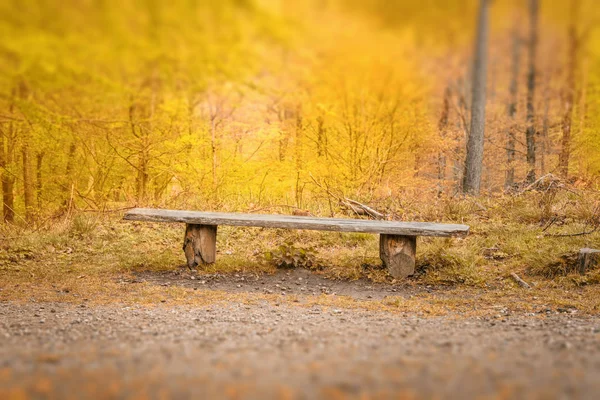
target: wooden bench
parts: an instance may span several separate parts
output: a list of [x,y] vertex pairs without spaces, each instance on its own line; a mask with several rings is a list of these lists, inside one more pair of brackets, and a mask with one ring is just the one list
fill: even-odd
[[192,268],[200,264],[214,263],[216,258],[216,237],[218,225],[315,230],[345,232],[358,232],[380,234],[380,257],[391,275],[397,278],[402,278],[415,274],[416,236],[448,237],[453,236],[463,237],[469,233],[469,227],[465,225],[416,222],[384,221],[277,215],[208,212],[137,208],[128,211],[123,218],[129,220],[156,222],[180,222],[186,224],[183,246],[188,266]]

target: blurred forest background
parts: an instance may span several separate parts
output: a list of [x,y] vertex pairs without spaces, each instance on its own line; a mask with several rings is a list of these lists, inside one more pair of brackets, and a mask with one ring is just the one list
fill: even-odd
[[[4,221],[29,221],[75,208],[100,210],[135,205],[231,210],[250,210],[280,203],[314,210],[313,204],[326,204],[327,191],[371,202],[389,198],[452,196],[460,192],[469,126],[474,38],[479,2],[474,0],[370,1],[348,0],[281,1],[277,0],[162,1],[150,0],[92,1],[7,0],[0,2],[0,160]],[[538,177],[550,173],[596,189],[600,173],[600,10],[593,0],[539,0],[539,9],[532,11],[525,0],[496,0],[491,3],[484,163],[481,194],[502,193],[524,181],[531,167]],[[527,131],[535,137],[534,160],[527,156]]]

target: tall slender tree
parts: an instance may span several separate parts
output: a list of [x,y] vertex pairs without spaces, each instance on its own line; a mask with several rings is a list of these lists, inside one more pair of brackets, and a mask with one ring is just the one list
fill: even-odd
[[35,206],[34,199],[34,186],[31,168],[30,151],[30,143],[29,145],[30,138],[28,134],[24,137],[24,142],[21,149],[22,161],[23,196],[25,211],[25,215],[26,221],[31,222],[34,217],[34,210]]
[[[12,187],[9,193],[9,178],[7,170],[7,154],[5,148],[5,138],[10,139],[0,125],[0,175],[2,183],[2,199],[3,207],[2,220],[6,222],[12,222],[14,215],[12,212],[13,208]],[[12,122],[8,124],[11,126]]]
[[535,169],[536,163],[535,132],[535,113],[534,104],[536,76],[536,70],[535,66],[538,40],[537,34],[538,28],[539,4],[539,0],[529,0],[529,12],[530,28],[528,44],[528,61],[527,84],[527,112],[526,119],[527,123],[526,136],[526,148],[527,146],[526,158],[528,166],[527,181],[532,183],[535,179],[536,173]]
[[8,109],[11,119],[5,132],[0,132],[2,137],[0,141],[0,174],[2,183],[3,209],[2,213],[4,222],[14,222],[15,213],[14,208],[14,190],[15,176],[12,171],[13,163],[15,157],[14,150],[16,146],[17,124],[14,119],[16,89],[13,89],[9,107]]
[[[450,102],[451,92],[450,85],[447,85],[444,93],[440,118],[438,124],[438,129],[441,141],[445,143],[449,120]],[[444,186],[446,178],[446,166],[447,162],[446,158],[445,149],[441,148],[438,153],[438,194],[441,194],[444,190]]]
[[577,68],[577,61],[580,44],[580,39],[577,32],[577,19],[579,14],[580,4],[580,0],[573,0],[571,4],[570,19],[568,29],[568,51],[567,74],[567,86],[565,90],[564,100],[565,108],[562,123],[562,132],[561,149],[559,157],[559,169],[561,176],[566,177],[568,176],[571,147],[571,139],[573,111],[575,99],[575,76]]
[[514,166],[515,158],[515,144],[516,140],[515,135],[516,131],[515,118],[517,110],[518,92],[518,83],[520,60],[520,52],[521,42],[518,25],[514,26],[512,36],[512,60],[510,84],[509,90],[510,94],[508,107],[509,127],[507,131],[507,144],[506,148],[507,162],[507,168],[505,178],[505,188],[508,188],[512,186],[514,182],[514,174],[515,170]]
[[489,12],[490,0],[480,0],[480,4],[475,45],[475,55],[473,69],[473,79],[470,129],[467,143],[465,167],[465,172],[463,180],[463,193],[475,195],[479,195],[483,163],[485,120],[486,86],[487,76],[487,58],[489,27]]

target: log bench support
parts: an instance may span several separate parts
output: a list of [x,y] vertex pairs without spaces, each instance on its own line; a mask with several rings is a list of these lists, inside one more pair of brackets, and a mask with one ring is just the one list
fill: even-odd
[[395,278],[404,278],[413,275],[415,271],[416,257],[416,236],[408,236],[385,234],[380,234],[380,258],[387,268],[389,273]]
[[[369,220],[262,214],[224,213],[214,212],[136,208],[129,210],[123,219],[137,221],[174,223],[186,223],[186,230],[183,243],[183,247],[189,268],[214,263],[216,258],[216,235],[218,225],[289,229],[302,229],[339,232],[368,233],[380,235],[380,257],[390,274],[395,278],[400,279],[414,274],[415,270],[416,240],[417,236],[441,237],[465,237],[469,231],[469,226],[458,224],[451,224],[423,222]],[[596,254],[586,253],[581,262],[580,270],[589,269]]]
[[192,268],[199,265],[210,264],[214,263],[216,259],[216,243],[217,225],[186,224],[186,229],[183,244],[183,248],[187,261],[188,268]]
[[584,274],[589,271],[600,265],[600,250],[588,248],[580,249],[578,257],[577,270],[580,274]]

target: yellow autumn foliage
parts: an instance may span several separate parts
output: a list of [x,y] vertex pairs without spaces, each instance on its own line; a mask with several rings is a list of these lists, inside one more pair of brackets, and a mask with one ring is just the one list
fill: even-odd
[[[454,192],[461,175],[468,113],[471,48],[477,2],[473,0],[379,1],[332,0],[328,1],[233,0],[211,1],[74,1],[10,0],[0,3],[0,162],[5,210],[12,192],[11,207],[20,219],[72,207],[97,209],[113,203],[240,210],[271,204],[286,204],[303,208],[322,200],[325,186],[335,193],[366,199],[402,196],[417,189],[432,196],[441,191]],[[495,21],[492,31],[484,187],[487,192],[502,190],[505,167],[506,107],[509,73],[507,52],[512,21],[526,21],[522,1],[494,1]],[[593,179],[600,174],[599,91],[600,34],[595,25],[593,1],[581,0],[583,25],[593,27],[583,37],[577,76],[577,103],[573,118],[573,173]],[[547,129],[544,164],[539,173],[552,172],[557,161],[563,106],[560,101],[564,78],[568,0],[544,3],[536,124]],[[447,126],[440,128],[444,90],[450,90]],[[524,104],[519,104],[517,123],[523,128]],[[521,176],[524,170],[522,157],[516,167]]]

